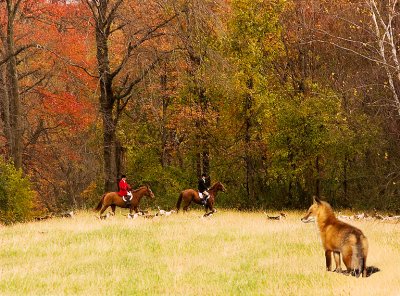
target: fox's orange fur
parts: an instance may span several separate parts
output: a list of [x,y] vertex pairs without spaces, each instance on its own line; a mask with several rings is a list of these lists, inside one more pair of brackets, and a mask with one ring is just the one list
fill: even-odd
[[357,228],[341,221],[337,219],[330,205],[326,202],[314,197],[314,202],[309,209],[305,217],[301,219],[304,222],[309,222],[312,217],[315,217],[315,221],[320,231],[323,246],[325,251],[326,263],[326,267],[328,271],[332,271],[332,252],[335,260],[336,268],[334,271],[341,272],[341,266],[340,255],[347,269],[347,272],[359,276],[361,272],[363,277],[367,276],[366,262],[368,250],[368,242],[366,236]]

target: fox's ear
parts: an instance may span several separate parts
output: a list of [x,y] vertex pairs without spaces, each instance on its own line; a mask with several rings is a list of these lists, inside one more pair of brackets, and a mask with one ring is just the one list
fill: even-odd
[[314,203],[320,204],[319,205],[323,202],[316,196],[313,197]]

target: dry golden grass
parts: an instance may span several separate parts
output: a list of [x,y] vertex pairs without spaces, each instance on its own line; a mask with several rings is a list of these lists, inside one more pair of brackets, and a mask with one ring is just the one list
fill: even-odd
[[247,213],[228,211],[220,211],[210,218],[200,219],[201,212],[193,211],[188,213],[150,219],[139,218],[132,220],[128,219],[117,209],[117,215],[106,220],[97,220],[92,213],[80,213],[72,219],[57,219],[0,228],[0,295],[204,295],[400,295],[400,268],[398,263],[400,258],[400,224],[367,221],[351,223],[363,230],[369,240],[370,249],[367,264],[375,266],[382,270],[366,278],[357,278],[325,271],[324,254],[315,225],[300,223],[301,212],[289,212],[286,221],[268,221],[263,213]]

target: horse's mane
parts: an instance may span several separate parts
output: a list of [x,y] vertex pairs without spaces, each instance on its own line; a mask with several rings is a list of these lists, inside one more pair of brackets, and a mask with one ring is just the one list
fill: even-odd
[[133,192],[138,192],[138,191],[148,187],[147,185],[143,185],[138,188],[131,191]]
[[222,183],[219,181],[215,183],[210,187],[209,191],[210,190],[216,189],[215,188],[216,186]]

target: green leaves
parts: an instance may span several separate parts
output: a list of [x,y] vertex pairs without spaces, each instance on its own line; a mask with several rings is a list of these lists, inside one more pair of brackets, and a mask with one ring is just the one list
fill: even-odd
[[33,201],[35,197],[35,192],[30,189],[30,184],[29,179],[23,176],[22,170],[16,170],[12,163],[6,163],[0,157],[0,223],[6,224],[13,224],[11,223],[26,221],[31,217],[33,205]]

